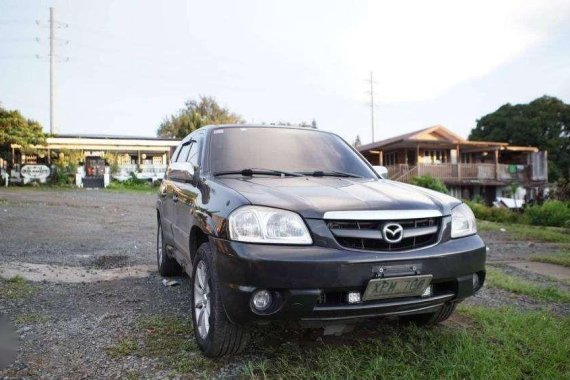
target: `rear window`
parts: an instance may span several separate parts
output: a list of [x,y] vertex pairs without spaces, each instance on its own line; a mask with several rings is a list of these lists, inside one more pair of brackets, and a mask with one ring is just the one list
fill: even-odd
[[212,132],[210,150],[210,165],[213,173],[256,168],[297,172],[318,171],[338,171],[345,172],[368,178],[376,178],[373,172],[353,150],[338,136],[309,129],[291,129],[275,127],[261,127],[235,128],[216,129]]

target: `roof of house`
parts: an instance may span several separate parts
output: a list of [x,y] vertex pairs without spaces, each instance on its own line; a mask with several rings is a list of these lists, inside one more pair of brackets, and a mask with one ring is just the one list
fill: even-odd
[[[167,150],[178,145],[180,140],[168,138],[143,136],[143,137],[113,135],[91,134],[58,134],[46,137],[46,145],[38,145],[32,146],[32,148],[41,149],[45,148],[50,149],[71,149],[94,150],[114,150],[118,151],[125,150],[138,150],[161,151]],[[22,148],[17,144],[11,144],[11,148]]]
[[180,141],[177,139],[166,137],[140,136],[117,135],[99,134],[56,134],[49,136],[55,138],[91,139],[100,139],[123,140],[143,140],[176,141]]
[[357,149],[362,152],[376,149],[380,149],[390,145],[401,143],[428,143],[433,142],[463,145],[466,145],[474,147],[478,146],[489,147],[496,147],[504,149],[524,151],[538,151],[538,149],[533,147],[509,147],[507,142],[476,141],[471,141],[463,138],[442,125],[435,125],[430,127],[414,131],[382,140],[359,146]]

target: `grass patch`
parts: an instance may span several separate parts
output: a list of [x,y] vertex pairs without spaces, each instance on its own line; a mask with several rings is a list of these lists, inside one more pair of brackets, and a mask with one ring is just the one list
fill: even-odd
[[158,193],[158,188],[149,183],[129,183],[114,181],[112,181],[105,190],[107,191],[124,192],[135,192],[153,194]]
[[[391,323],[381,323],[364,333],[350,334],[335,343],[312,341],[308,345],[298,341],[302,333],[284,334],[281,328],[269,329],[251,343],[246,355],[213,360],[203,357],[195,345],[190,320],[163,316],[146,317],[138,321],[132,336],[122,341],[107,352],[115,358],[132,355],[154,358],[173,372],[166,376],[187,378],[214,377],[223,366],[229,364],[238,365],[244,378],[315,379],[386,379],[415,378],[423,379],[438,378],[565,378],[570,372],[570,317],[559,317],[544,311],[526,313],[510,308],[493,309],[480,307],[461,307],[459,311],[461,320],[469,320],[467,324],[452,323],[429,329]],[[257,359],[248,360],[253,353]]]
[[137,354],[140,348],[138,341],[130,338],[125,338],[118,343],[106,349],[107,354],[113,358],[116,358],[130,356]]
[[125,338],[115,345],[107,348],[107,352],[111,357],[116,358],[135,355],[140,357],[159,358],[165,369],[172,369],[177,375],[192,376],[205,376],[211,374],[222,365],[217,362],[210,360],[201,355],[195,343],[191,320],[158,315],[140,319],[136,325],[135,337]]
[[540,286],[535,283],[510,275],[504,273],[499,270],[492,268],[488,268],[487,272],[486,281],[487,285],[493,287],[509,291],[516,294],[524,295],[543,300],[557,302],[570,302],[570,293],[564,291],[554,286],[547,286],[549,287]]
[[530,259],[532,261],[547,263],[559,265],[567,267],[570,267],[570,251],[568,252],[561,252],[549,255],[539,255],[531,256]]
[[38,289],[33,285],[26,281],[22,276],[16,276],[12,278],[7,280],[0,280],[0,299],[9,300],[13,300],[24,299],[30,297]]
[[249,378],[371,379],[384,378],[390,379],[411,378],[425,379],[438,378],[470,379],[477,378],[565,378],[570,372],[570,317],[560,318],[544,312],[524,313],[511,309],[464,308],[460,312],[472,320],[473,327],[455,327],[441,326],[431,329],[426,329],[409,326],[380,325],[377,331],[361,339],[355,340],[354,344],[337,346],[324,345],[309,349],[295,344],[283,344],[265,348],[261,359],[247,362],[243,369],[243,376]]
[[506,229],[505,233],[517,240],[530,241],[541,241],[570,244],[570,230],[565,228],[532,226],[519,224],[505,224],[480,220],[478,220],[477,223],[478,230],[496,232],[502,228]]
[[8,204],[8,200],[3,198],[0,198],[0,205],[6,205]]
[[21,314],[17,316],[15,320],[17,324],[23,325],[34,324],[45,322],[51,319],[47,316],[42,314],[36,313],[24,313],[26,314]]

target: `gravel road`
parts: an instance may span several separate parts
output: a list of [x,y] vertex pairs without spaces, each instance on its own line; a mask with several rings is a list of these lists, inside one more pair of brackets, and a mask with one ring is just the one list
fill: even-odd
[[[76,190],[59,191],[17,188],[0,191],[0,276],[7,278],[18,273],[32,280],[34,291],[26,298],[0,299],[0,316],[8,319],[8,327],[15,331],[18,339],[16,361],[0,371],[0,377],[95,378],[124,378],[133,373],[151,378],[170,377],[171,373],[160,359],[131,355],[112,358],[107,349],[132,333],[137,321],[146,316],[189,317],[189,280],[185,277],[178,278],[180,286],[167,287],[162,285],[162,279],[155,271],[155,237],[156,219],[154,207],[155,196],[146,193]],[[529,253],[556,251],[556,245],[508,241],[498,233],[482,233],[490,247],[489,260],[499,262],[528,258]],[[525,309],[545,308],[544,303],[495,289],[484,289],[468,303],[492,306],[511,305]],[[234,377],[240,374],[240,357],[217,363],[216,374],[222,377]],[[509,269],[519,275],[537,279],[536,275],[521,270]],[[3,326],[0,318],[0,333]]]

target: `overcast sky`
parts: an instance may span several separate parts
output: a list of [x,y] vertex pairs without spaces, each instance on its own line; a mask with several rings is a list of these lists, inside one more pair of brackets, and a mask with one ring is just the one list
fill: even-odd
[[368,77],[372,69],[376,80],[376,140],[440,123],[466,137],[478,118],[504,104],[527,102],[546,93],[570,103],[570,1],[387,1],[247,1],[109,1],[46,1],[0,0],[0,103],[7,108],[17,108],[49,129],[49,6],[55,6],[56,20],[63,22],[57,30],[57,73],[56,122],[61,133],[98,133],[153,136],[162,119],[182,107],[185,100],[202,94],[212,96],[250,122],[297,122],[316,120],[320,129],[335,131],[352,143],[358,133],[365,144],[371,139]]

